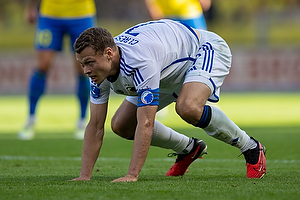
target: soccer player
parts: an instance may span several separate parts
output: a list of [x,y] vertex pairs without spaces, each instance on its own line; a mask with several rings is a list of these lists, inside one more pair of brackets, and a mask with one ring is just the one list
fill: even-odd
[[208,11],[211,6],[211,0],[183,0],[185,1],[179,0],[145,0],[148,9],[151,17],[156,20],[166,18],[178,21],[191,27],[197,29],[207,29],[206,21],[202,11]]
[[190,124],[203,129],[207,134],[239,149],[244,155],[247,165],[247,178],[260,178],[266,173],[266,162],[263,145],[255,139],[251,138],[233,122],[218,108],[206,104],[207,100],[214,102],[219,101],[220,88],[231,66],[231,52],[225,41],[215,33],[189,27],[173,20],[159,20],[139,24],[128,29],[114,38],[108,31],[102,28],[91,28],[84,31],[76,41],[74,45],[77,59],[83,68],[85,74],[89,75],[91,85],[90,106],[91,116],[85,131],[82,154],[82,163],[80,176],[72,180],[89,180],[95,163],[98,157],[103,142],[104,128],[107,111],[110,88],[119,94],[128,95],[114,115],[111,124],[112,129],[115,133],[124,138],[134,140],[132,156],[127,175],[113,181],[120,182],[137,181],[140,172],[145,162],[150,145],[174,150],[178,156],[175,163],[166,174],[166,176],[175,176],[184,175],[189,165],[196,159],[206,153],[207,145],[201,140],[194,138],[190,138],[167,127],[155,120],[156,112],[171,103],[176,101],[176,111],[181,118]]
[[[25,14],[26,20],[31,23],[38,21],[35,38],[35,47],[37,54],[37,64],[36,68],[33,72],[30,80],[28,96],[29,102],[29,115],[25,125],[18,135],[20,139],[28,140],[34,138],[34,130],[36,107],[40,98],[44,93],[46,86],[48,72],[51,66],[51,63],[56,52],[61,51],[64,35],[70,35],[71,47],[74,52],[73,45],[77,37],[86,29],[95,26],[95,16],[96,12],[95,5],[93,0],[62,0],[58,1],[48,0],[29,0]],[[79,139],[83,139],[85,124],[85,120],[87,105],[89,101],[89,81],[82,69],[76,60],[74,55],[74,67],[76,71],[77,81],[77,94],[80,105],[80,115],[75,134],[75,138]]]

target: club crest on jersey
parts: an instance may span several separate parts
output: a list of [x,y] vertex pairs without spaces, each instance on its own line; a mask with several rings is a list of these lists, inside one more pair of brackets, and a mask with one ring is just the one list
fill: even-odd
[[145,104],[151,104],[153,102],[154,96],[152,93],[153,92],[148,91],[144,91],[141,96],[141,101]]
[[91,91],[90,91],[92,98],[96,99],[100,98],[100,89],[97,87],[93,85],[91,85]]

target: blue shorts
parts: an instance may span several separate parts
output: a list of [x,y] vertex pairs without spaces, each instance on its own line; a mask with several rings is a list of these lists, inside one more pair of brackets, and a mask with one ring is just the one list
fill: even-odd
[[202,29],[207,30],[207,27],[204,15],[202,15],[200,16],[195,18],[185,19],[172,19],[180,22],[181,22],[181,23],[189,26],[195,29]]
[[62,49],[64,35],[69,35],[71,42],[71,49],[74,51],[73,45],[80,34],[85,30],[91,27],[95,26],[95,17],[90,17],[75,19],[62,19],[52,18],[40,16],[38,22],[37,30],[35,36],[35,48],[38,50],[52,50],[61,51]]

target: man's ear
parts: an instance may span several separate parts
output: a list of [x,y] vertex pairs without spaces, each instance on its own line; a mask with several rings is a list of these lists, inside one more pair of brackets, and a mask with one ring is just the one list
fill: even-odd
[[114,53],[112,49],[110,47],[106,47],[104,50],[104,55],[108,56],[109,60],[110,59],[112,58]]

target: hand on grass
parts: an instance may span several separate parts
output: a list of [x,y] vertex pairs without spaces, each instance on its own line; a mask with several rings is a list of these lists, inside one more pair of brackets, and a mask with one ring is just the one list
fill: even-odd
[[124,177],[123,177],[116,179],[110,182],[134,182],[138,180],[138,177],[137,176],[127,175]]
[[74,179],[68,180],[71,181],[87,181],[91,179],[89,178],[83,177],[79,177]]

